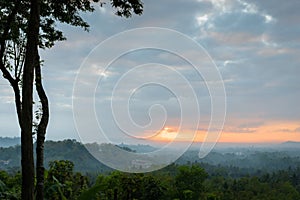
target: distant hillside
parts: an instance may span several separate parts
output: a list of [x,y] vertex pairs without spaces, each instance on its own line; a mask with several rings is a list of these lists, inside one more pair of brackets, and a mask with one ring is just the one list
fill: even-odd
[[8,147],[18,145],[20,145],[21,141],[20,137],[0,137],[0,147]]
[[140,144],[134,145],[128,145],[123,143],[117,146],[121,147],[130,148],[132,150],[136,152],[143,153],[152,152],[158,149],[149,145],[144,145]]
[[[75,140],[68,139],[63,141],[45,141],[45,166],[47,169],[49,161],[58,160],[69,160],[73,162],[75,166],[75,171],[88,172],[107,172],[112,170],[101,163],[92,156],[86,149],[83,144],[80,143]],[[20,145],[8,145],[8,147],[0,147],[0,170],[16,169],[20,168],[21,156],[21,150]],[[121,148],[121,149],[132,152],[138,152],[140,153],[147,152],[156,149],[148,145],[128,145],[122,144],[117,146]],[[101,147],[106,149],[110,146],[107,144],[102,144]],[[112,156],[117,156],[116,154]]]
[[[102,172],[109,171],[109,168],[102,164],[91,155],[89,153],[83,145],[75,140],[66,140],[62,141],[45,141],[45,165],[47,169],[49,161],[58,160],[68,160],[72,161],[75,165],[75,171],[88,172]],[[4,170],[20,168],[21,157],[20,155],[21,149],[19,145],[18,146],[10,147],[6,148],[0,147],[0,170]]]
[[[244,147],[232,147],[216,149],[209,153],[207,157],[200,159],[198,156],[198,150],[190,150],[184,153],[175,163],[178,164],[182,164],[201,163],[204,168],[210,173],[224,173],[233,177],[240,177],[246,174],[252,174],[266,172],[270,173],[278,170],[295,169],[300,166],[299,142],[288,142],[281,144],[275,144],[267,148]],[[97,160],[86,150],[85,146],[75,140],[70,140],[58,141],[45,141],[45,167],[48,168],[49,161],[58,160],[71,160],[75,165],[75,171],[94,173],[106,173],[112,170]],[[19,145],[5,148],[0,146],[0,170],[18,170],[20,167],[21,156],[20,155],[21,149]],[[118,153],[111,151],[110,147],[117,146],[112,144],[101,144],[100,146],[96,144],[89,144],[90,147],[94,147],[110,156],[115,158],[120,165],[124,164],[131,159],[122,157]],[[137,153],[150,152],[157,149],[148,145],[135,145],[119,144],[118,147],[129,152],[139,152]],[[220,169],[221,165],[225,170],[222,172],[214,172],[215,168]]]
[[300,142],[294,141],[286,141],[288,142],[281,143],[279,146],[286,148],[300,148]]
[[295,146],[295,144],[300,145],[300,142],[294,141],[287,141],[281,144],[288,144],[286,145],[290,144],[294,144]]

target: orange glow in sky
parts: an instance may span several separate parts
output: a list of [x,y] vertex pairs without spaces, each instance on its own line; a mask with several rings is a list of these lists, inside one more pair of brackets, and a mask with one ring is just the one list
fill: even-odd
[[[271,122],[265,123],[256,127],[249,127],[237,128],[232,125],[225,126],[219,138],[218,142],[235,143],[278,143],[288,141],[300,141],[300,122],[278,122]],[[184,130],[182,134],[177,135],[178,129],[177,127],[167,126],[162,129],[152,140],[157,141],[166,142],[173,141],[176,136],[178,141],[187,141],[193,137],[194,132],[191,130]],[[198,131],[194,141],[199,142],[203,141],[207,131],[203,130]]]

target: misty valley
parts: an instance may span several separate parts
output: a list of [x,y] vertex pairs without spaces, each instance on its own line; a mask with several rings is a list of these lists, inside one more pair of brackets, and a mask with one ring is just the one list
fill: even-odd
[[[47,199],[145,199],[207,199],[211,200],[232,199],[238,200],[243,199],[288,199],[295,200],[300,198],[300,159],[299,155],[300,143],[294,142],[287,142],[279,144],[219,144],[203,159],[198,158],[199,145],[195,144],[178,159],[173,163],[169,163],[167,167],[148,173],[128,173],[116,171],[102,164],[89,153],[84,145],[74,140],[66,140],[62,141],[45,141],[45,165],[47,169],[45,179],[45,195]],[[11,140],[0,138],[1,143],[4,147],[0,147],[0,199],[18,199],[20,194],[20,148],[17,138],[11,147]],[[149,145],[131,145],[123,144],[102,144],[97,146],[107,149],[114,146],[122,150],[134,153],[143,153],[155,151],[157,147]],[[135,159],[135,163],[129,161],[129,167],[144,168],[151,168],[151,160],[146,163]],[[125,159],[115,154],[122,164],[126,163]],[[9,146],[2,141],[10,141]]]

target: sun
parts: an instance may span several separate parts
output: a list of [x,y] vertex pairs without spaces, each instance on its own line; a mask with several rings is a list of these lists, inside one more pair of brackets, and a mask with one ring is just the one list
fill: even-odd
[[169,126],[166,126],[160,130],[157,135],[152,139],[159,141],[172,141],[176,138],[177,134],[177,129]]

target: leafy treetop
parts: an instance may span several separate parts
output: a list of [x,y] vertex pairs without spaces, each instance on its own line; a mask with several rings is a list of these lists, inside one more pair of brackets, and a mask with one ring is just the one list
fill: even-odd
[[[89,24],[79,15],[86,12],[92,12],[96,9],[93,7],[97,4],[103,7],[105,3],[98,0],[41,0],[41,6],[40,13],[41,17],[40,26],[40,41],[39,48],[51,48],[55,43],[57,41],[65,40],[63,32],[56,27],[57,22],[79,27],[82,28],[88,32]],[[27,28],[27,22],[29,18],[30,6],[30,0],[16,0],[10,1],[4,0],[0,0],[0,25],[1,41],[5,40],[6,41],[11,40],[15,42],[19,42],[24,40]],[[119,16],[128,18],[134,14],[141,15],[143,11],[143,3],[139,0],[110,0],[111,6],[116,10],[115,14]],[[9,29],[9,34],[4,34],[5,29]],[[14,16],[14,22],[9,22],[12,18]]]

